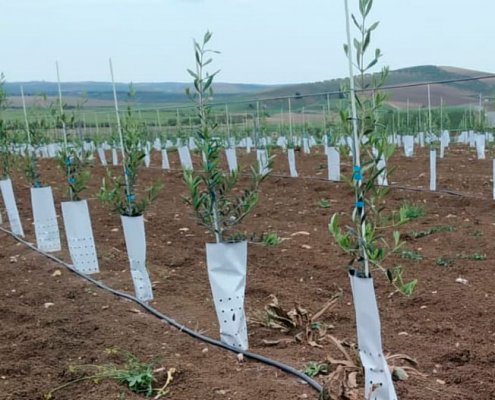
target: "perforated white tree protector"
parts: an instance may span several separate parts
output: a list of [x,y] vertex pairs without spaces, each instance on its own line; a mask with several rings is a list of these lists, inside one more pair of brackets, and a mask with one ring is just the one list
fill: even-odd
[[430,150],[430,191],[436,191],[436,150]]
[[150,154],[150,150],[147,145],[146,147],[145,145],[144,149],[143,149],[145,154],[144,159],[144,163],[147,168],[150,166],[151,158]]
[[144,222],[143,216],[127,217],[129,216],[121,216],[125,240],[130,266],[131,274],[134,285],[136,297],[142,301],[149,301],[153,299],[152,286],[146,266],[146,244]]
[[236,152],[235,148],[226,148],[225,151],[229,170],[231,173],[237,170],[238,169],[238,165],[237,161]]
[[2,195],[3,201],[7,212],[7,216],[9,221],[10,228],[13,233],[21,237],[24,237],[24,233],[21,222],[16,202],[12,184],[10,178],[6,178],[8,179],[0,180],[0,188]]
[[168,170],[170,169],[170,165],[167,151],[166,149],[162,149],[161,153],[162,155],[162,169]]
[[302,140],[303,146],[303,150],[304,154],[309,154],[310,152],[309,142],[308,138],[304,137]]
[[248,350],[248,343],[247,326],[244,308],[244,299],[246,283],[247,259],[247,241],[236,243],[210,243],[206,244],[206,248],[208,275],[213,297],[216,312],[220,328],[220,338],[222,342],[234,347],[244,350]]
[[316,138],[315,140],[314,136],[310,136],[309,139],[309,144],[310,148],[316,145],[317,145]]
[[268,158],[267,151],[264,149],[257,149],[257,158],[259,169],[259,171],[261,175],[265,175],[269,173],[268,162]]
[[188,145],[190,150],[194,150],[197,149],[196,141],[194,137],[189,137],[188,141]]
[[406,157],[412,157],[414,154],[414,137],[411,135],[406,135],[402,137],[402,139],[404,147],[404,153]]
[[340,154],[337,148],[330,146],[327,150],[328,177],[329,181],[340,181]]
[[350,279],[355,309],[358,341],[358,348],[364,371],[365,381],[365,399],[376,400],[397,400],[397,396],[394,388],[390,371],[382,349],[380,321],[372,277],[367,278],[359,277],[350,270]]
[[153,143],[153,147],[156,151],[160,151],[162,148],[162,146],[160,138],[156,138]]
[[495,159],[493,159],[492,162],[492,174],[493,190],[493,198],[495,201]]
[[118,155],[117,150],[116,148],[112,148],[112,164],[113,166],[117,166],[118,164]]
[[486,135],[484,134],[477,133],[475,137],[475,141],[477,154],[477,158],[481,160],[481,159],[485,159]]
[[419,132],[418,136],[419,140],[419,144],[421,148],[423,148],[425,143],[424,136],[424,132]]
[[468,132],[468,136],[469,146],[472,148],[476,147],[475,146],[475,132],[473,130],[469,130]]
[[178,147],[178,152],[181,165],[184,170],[193,170],[193,166],[191,157],[189,149],[187,146],[182,146]]
[[41,250],[47,252],[55,252],[61,250],[61,246],[59,230],[51,186],[36,188],[31,188],[31,196],[33,216],[37,246]]
[[[377,166],[378,169],[383,169],[383,170],[377,177],[377,184],[381,186],[388,186],[388,182],[386,165],[386,161],[384,156],[383,153],[378,161]],[[373,154],[376,158],[378,155],[378,150],[374,147],[373,146],[372,151]]]
[[285,151],[287,147],[287,139],[283,136],[281,136],[277,138],[277,146],[280,146]]
[[253,147],[253,143],[251,137],[247,137],[246,140],[246,153],[250,154],[249,153],[251,152],[251,148]]
[[97,151],[100,161],[103,166],[107,166],[107,162],[104,149],[103,147],[98,147]]
[[288,156],[289,168],[290,176],[293,177],[298,177],[298,173],[296,167],[296,165],[295,152],[293,148],[289,148],[288,151]]
[[93,234],[91,220],[86,199],[81,201],[61,202],[62,213],[67,241],[71,258],[75,269],[84,274],[99,273],[99,268],[97,254]]

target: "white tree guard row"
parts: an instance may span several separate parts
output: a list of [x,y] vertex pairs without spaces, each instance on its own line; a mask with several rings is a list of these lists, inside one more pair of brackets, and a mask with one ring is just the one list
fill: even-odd
[[248,350],[248,341],[247,326],[244,305],[244,300],[246,283],[247,261],[247,241],[236,243],[207,243],[206,248],[208,275],[213,297],[216,312],[220,328],[220,337],[222,342],[236,348],[244,350]]
[[24,233],[21,222],[16,202],[12,184],[11,180],[12,179],[8,178],[0,181],[0,188],[2,195],[3,201],[7,212],[7,216],[9,221],[10,228],[13,233],[21,237],[24,237]]
[[99,273],[99,268],[90,215],[88,205],[86,200],[81,201],[70,201],[61,203],[62,212],[66,236],[69,250],[73,265],[76,270],[84,274]]
[[187,146],[182,146],[178,147],[178,152],[181,165],[184,170],[193,170],[193,166],[191,157],[189,149]]
[[48,187],[31,188],[31,196],[33,216],[37,246],[41,250],[47,252],[55,252],[61,250],[61,246],[60,237],[57,219],[51,186],[46,186]]
[[161,150],[162,158],[162,169],[166,170],[170,170],[170,165],[168,155],[166,148],[165,148]]
[[372,277],[358,277],[354,271],[350,271],[350,276],[351,286],[355,308],[359,354],[363,366],[365,379],[365,399],[380,400],[398,400],[396,395],[390,371],[382,349],[380,320]]
[[134,285],[136,297],[142,301],[149,301],[153,299],[152,286],[146,266],[146,243],[144,221],[143,215],[131,217],[127,216],[121,216],[125,240],[130,266],[131,274]]
[[257,159],[259,168],[259,172],[261,175],[265,175],[269,173],[270,171],[268,167],[268,155],[267,150],[263,149],[257,149]]
[[289,168],[290,176],[293,177],[298,177],[298,173],[296,168],[296,164],[295,153],[294,148],[289,148],[288,151],[288,156]]
[[340,181],[340,154],[337,148],[333,147],[327,147],[326,152],[327,156],[328,172],[328,179],[331,181]]
[[225,149],[226,156],[229,170],[232,173],[238,169],[238,165],[237,160],[235,147],[230,147]]

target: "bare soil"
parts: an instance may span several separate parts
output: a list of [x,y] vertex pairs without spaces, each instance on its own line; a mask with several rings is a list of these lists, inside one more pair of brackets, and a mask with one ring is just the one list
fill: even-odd
[[[492,198],[491,160],[476,160],[474,150],[455,144],[438,163],[438,193],[428,192],[428,154],[425,149],[411,159],[396,154],[390,164],[396,168],[389,182],[394,183],[386,206],[397,207],[404,201],[423,205],[428,214],[400,228],[406,241],[405,249],[420,252],[424,258],[418,262],[395,256],[389,263],[399,262],[406,267],[407,278],[418,278],[418,288],[410,298],[395,293],[381,272],[374,279],[381,316],[384,352],[392,354],[404,352],[418,361],[418,370],[423,374],[395,384],[401,400],[486,400],[495,399],[495,326],[493,312],[495,306],[493,238],[495,234],[495,204]],[[130,351],[143,360],[157,358],[157,367],[174,368],[178,371],[170,388],[170,399],[318,399],[318,394],[300,380],[252,360],[239,361],[236,355],[199,342],[150,316],[133,303],[104,292],[23,245],[7,234],[0,233],[0,399],[41,399],[50,390],[79,376],[70,372],[71,365],[102,365],[116,360],[107,350],[114,347]],[[299,179],[288,178],[287,156],[277,151],[273,175],[263,185],[258,207],[239,229],[251,232],[277,232],[285,241],[275,247],[249,244],[246,310],[252,319],[275,295],[286,309],[298,304],[314,312],[341,288],[344,295],[335,308],[322,317],[322,322],[332,326],[330,333],[340,339],[355,342],[354,312],[346,267],[349,258],[339,249],[326,228],[332,213],[350,211],[353,200],[347,184],[327,182],[326,157],[316,147],[311,155],[296,154]],[[141,171],[143,185],[160,179],[166,187],[146,214],[148,265],[154,286],[155,300],[150,304],[183,324],[216,338],[219,332],[206,273],[204,243],[213,239],[195,222],[180,196],[187,194],[180,171],[162,172],[159,153],[154,152],[151,167]],[[96,278],[117,289],[133,292],[119,217],[95,199],[105,169],[95,165],[88,195],[101,271]],[[334,345],[324,340],[319,348],[290,340],[269,347],[266,342],[293,337],[251,321],[249,325],[250,350],[302,369],[308,361],[324,361],[327,356],[342,358]],[[55,393],[54,399],[142,399],[113,381],[88,381],[71,385]],[[27,181],[17,174],[12,178],[27,240],[35,242]],[[62,174],[51,159],[40,161],[43,182],[52,186],[57,207],[65,197]],[[415,239],[406,233],[440,225],[450,225],[456,230]],[[245,166],[256,159],[240,150],[240,164]],[[169,153],[172,168],[180,169],[177,153]],[[350,159],[343,157],[343,174],[350,173]],[[449,266],[436,265],[439,257],[452,260]],[[330,200],[330,209],[318,206],[321,198]],[[69,262],[66,249],[55,255]],[[486,255],[486,259],[475,260],[474,253]],[[467,284],[455,282],[461,276]],[[121,168],[110,167],[118,174]]]

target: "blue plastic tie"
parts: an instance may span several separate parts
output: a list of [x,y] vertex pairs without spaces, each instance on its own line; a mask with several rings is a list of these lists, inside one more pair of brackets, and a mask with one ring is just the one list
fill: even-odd
[[353,179],[358,181],[362,180],[362,176],[361,171],[362,171],[361,166],[354,166],[353,171],[354,171],[353,178]]
[[365,207],[364,206],[364,202],[362,201],[357,201],[356,203],[356,207],[361,208]]
[[135,195],[133,194],[131,194],[127,196],[127,199],[130,201],[134,201],[135,199]]
[[71,176],[68,180],[69,184],[75,184],[76,182],[76,181],[75,177]]

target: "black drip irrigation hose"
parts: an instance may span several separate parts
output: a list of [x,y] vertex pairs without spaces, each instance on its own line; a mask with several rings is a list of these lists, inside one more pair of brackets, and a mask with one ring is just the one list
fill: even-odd
[[302,372],[290,366],[278,361],[249,351],[241,350],[193,330],[179,323],[172,318],[163,314],[151,306],[141,301],[135,297],[127,293],[114,289],[99,281],[89,276],[78,271],[71,265],[58,258],[39,249],[35,246],[5,228],[0,227],[0,231],[10,235],[23,244],[64,267],[80,277],[90,282],[101,289],[111,293],[119,297],[127,299],[137,304],[152,315],[194,338],[214,346],[239,354],[239,353],[248,358],[279,369],[304,381],[319,393],[322,393],[323,388],[322,385]]

